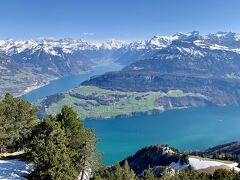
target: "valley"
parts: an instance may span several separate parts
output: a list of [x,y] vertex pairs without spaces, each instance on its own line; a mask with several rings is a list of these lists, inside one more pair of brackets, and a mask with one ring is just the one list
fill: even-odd
[[30,71],[31,70],[24,69],[24,71],[12,74],[2,75],[0,81],[1,86],[0,87],[0,98],[3,97],[4,94],[8,92],[13,94],[17,96],[21,96],[22,95],[30,92],[33,90],[37,89],[46,85],[49,84],[50,81],[55,79],[58,77],[45,74],[35,74]]
[[[104,165],[112,164],[132,154],[139,149],[148,145],[162,143],[171,145],[182,151],[190,149],[195,150],[205,148],[219,144],[237,140],[239,136],[238,127],[240,87],[240,60],[238,33],[221,33],[206,35],[201,35],[197,32],[185,33],[180,33],[167,37],[156,36],[151,39],[142,42],[120,43],[116,41],[98,46],[81,41],[60,40],[48,41],[39,44],[41,51],[33,48],[30,54],[28,49],[22,52],[16,51],[14,55],[7,51],[2,52],[7,61],[2,61],[8,69],[0,72],[7,78],[2,78],[2,92],[8,91],[8,87],[13,87],[15,95],[20,95],[30,87],[47,85],[25,94],[22,98],[31,102],[39,108],[39,118],[58,114],[64,105],[72,106],[84,122],[85,127],[95,129],[100,141],[98,148],[104,154]],[[106,66],[102,68],[98,65],[106,61]],[[16,43],[13,49],[18,49]],[[29,57],[28,61],[22,57]],[[37,80],[33,80],[36,75]],[[48,51],[45,47],[49,47]]]
[[[239,35],[235,33],[226,33],[220,32],[215,34],[201,35],[195,31],[190,33],[178,33],[171,36],[155,36],[149,40],[128,42],[112,40],[101,43],[95,43],[86,41],[79,39],[49,39],[23,40],[17,40],[9,39],[0,41],[0,76],[6,78],[1,78],[0,96],[7,92],[11,92],[16,95],[20,95],[25,93],[34,88],[47,84],[50,80],[67,76],[77,75],[92,71],[94,67],[107,62],[113,62],[124,65],[129,65],[140,60],[155,59],[162,60],[166,59],[170,62],[177,60],[178,66],[176,70],[180,71],[185,69],[189,63],[183,62],[187,60],[200,62],[192,70],[195,74],[199,75],[206,72],[207,65],[216,64],[219,60],[223,62],[228,59],[236,63],[239,55],[239,43],[238,39]],[[225,72],[224,67],[223,68],[216,66],[215,72],[220,71],[224,72],[226,77],[239,78],[239,74],[236,68],[231,71]],[[11,88],[12,83],[16,78],[15,88]],[[165,67],[162,72],[170,72]],[[135,67],[135,70],[139,70],[143,67]],[[168,63],[169,69],[174,67]],[[160,64],[156,67],[162,66]],[[215,61],[210,60],[215,59]],[[183,72],[178,72],[182,74]]]
[[[239,34],[231,33],[224,33],[210,34],[206,36],[200,35],[197,31],[185,34],[178,34],[168,37],[153,37],[150,41],[146,41],[142,45],[145,49],[131,49],[134,43],[128,45],[128,51],[123,55],[130,62],[123,61],[118,57],[118,61],[125,63],[125,67],[117,71],[107,72],[89,79],[82,82],[79,87],[68,92],[47,97],[43,100],[38,101],[38,105],[41,110],[41,116],[59,112],[63,104],[71,105],[75,109],[83,119],[97,119],[140,114],[149,114],[171,109],[202,106],[240,106],[240,78],[239,74],[240,68],[240,55],[238,49],[240,46],[238,39]],[[135,61],[132,61],[129,55],[129,51],[134,52]],[[92,93],[86,93],[87,90]]]
[[[18,40],[9,39],[5,40],[0,40],[0,74],[1,76],[0,93],[1,98],[7,91],[17,96],[25,94],[33,90],[46,85],[52,80],[58,79],[63,77],[74,76],[91,73],[98,66],[107,65],[113,63],[113,60],[111,46],[105,48],[101,46],[102,47],[81,40],[65,39],[54,40],[54,39],[19,40]],[[114,41],[112,46],[114,47]]]
[[35,103],[39,100],[44,98],[48,96],[54,95],[60,93],[66,92],[72,89],[73,88],[78,87],[81,82],[88,80],[93,76],[99,75],[109,71],[114,71],[122,69],[122,65],[115,63],[111,63],[109,62],[103,65],[94,66],[90,72],[84,73],[79,75],[75,75],[65,76],[51,81],[45,86],[41,87],[26,94],[20,97],[34,104]]
[[101,0],[54,1],[44,0],[39,1],[27,0],[1,0],[0,5],[0,128],[0,180],[153,180],[240,180],[240,22],[240,0],[224,0],[212,1],[174,0],[170,1],[122,0],[117,1]]

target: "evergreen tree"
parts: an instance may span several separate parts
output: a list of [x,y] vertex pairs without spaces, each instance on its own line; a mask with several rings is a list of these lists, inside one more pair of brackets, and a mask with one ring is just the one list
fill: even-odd
[[10,146],[14,139],[14,129],[18,128],[17,127],[16,121],[15,119],[16,117],[15,105],[13,96],[7,93],[5,96],[5,97],[0,103],[0,117],[1,129],[0,133],[1,143],[1,149],[6,149],[6,147]]
[[8,127],[8,123],[6,119],[4,118],[3,114],[4,108],[1,102],[0,105],[0,153],[4,152],[4,151],[6,148],[10,143],[9,133],[8,130],[9,130]]
[[23,139],[29,134],[33,126],[36,119],[37,108],[33,108],[31,104],[17,97],[13,97],[11,94],[7,93],[4,98],[0,103],[0,139],[1,143],[0,144],[2,149],[9,147],[15,148],[14,150],[16,151],[23,147],[24,145]]
[[103,180],[103,179],[100,174],[98,174],[94,175],[95,176],[91,179],[98,180]]
[[34,128],[29,138],[31,141],[29,146],[30,152],[34,161],[36,168],[32,176],[32,177],[36,178],[45,179],[75,179],[77,178],[81,180],[90,177],[97,168],[100,161],[98,154],[96,150],[96,146],[97,140],[94,132],[88,129],[85,129],[79,118],[75,112],[70,107],[64,106],[62,109],[61,113],[56,116],[56,118],[51,116],[47,119],[42,122]]
[[76,112],[73,111],[71,107],[64,106],[61,112],[58,116],[57,114],[57,119],[65,130],[68,140],[68,142],[67,147],[71,150],[70,157],[74,167],[75,167],[76,171],[80,171],[80,177],[79,175],[80,180],[81,180],[85,177],[83,176],[89,176],[90,172],[94,171],[98,168],[100,160],[100,156],[96,149],[97,139],[94,132],[92,130],[86,129],[85,129],[78,116]]
[[178,173],[177,173],[174,175],[168,175],[161,178],[161,179],[166,180],[209,180],[211,179],[211,175],[205,174],[206,173],[201,173],[197,171],[190,169],[185,169],[187,170],[183,170]]
[[32,140],[28,147],[31,149],[31,155],[33,159],[35,165],[35,169],[30,178],[31,179],[56,179],[60,180],[64,179],[69,180],[75,180],[78,175],[78,173],[73,166],[71,160],[69,156],[70,150],[66,147],[67,139],[64,131],[61,127],[60,123],[55,120],[57,119],[50,117],[45,120],[35,127],[32,132],[31,138]]
[[127,160],[126,161],[125,159],[124,164],[122,168],[118,162],[115,166],[115,179],[118,180],[136,180],[137,178],[134,172],[130,167]]
[[212,179],[217,180],[234,180],[234,172],[228,171],[230,170],[223,169],[219,169],[215,171],[213,175]]
[[99,171],[95,171],[93,177],[90,178],[93,180],[116,180],[115,175],[107,169],[104,167],[102,167],[97,170]]
[[146,180],[154,180],[155,178],[153,170],[150,168],[150,165],[149,167],[144,178]]
[[127,160],[125,160],[124,165],[122,171],[122,179],[125,180],[135,180],[136,178],[136,176],[133,170],[131,169],[130,168]]
[[122,174],[122,170],[119,163],[117,163],[116,166],[115,175],[116,179],[121,180],[123,179]]

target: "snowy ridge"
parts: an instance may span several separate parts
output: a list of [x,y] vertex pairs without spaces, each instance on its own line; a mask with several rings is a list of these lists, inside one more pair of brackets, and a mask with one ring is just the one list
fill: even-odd
[[113,49],[117,49],[122,48],[128,46],[128,43],[124,41],[112,39],[108,41],[103,43],[99,46],[99,49],[106,49],[110,50]]
[[22,41],[24,40],[17,41],[10,39],[8,40],[1,40],[0,43],[0,50],[11,56],[11,55],[29,51],[31,52],[31,54],[35,53],[36,51],[41,50],[45,51],[45,52],[54,56],[60,56],[59,50],[60,50],[64,53],[71,53],[78,50],[93,50],[97,49],[97,45],[91,44],[86,41],[69,39],[62,39],[58,40],[46,39],[30,40]]
[[[235,33],[231,32],[219,32],[215,34],[203,35],[196,31],[186,33],[178,33],[171,36],[153,36],[150,40],[129,42],[118,40],[113,39],[102,43],[96,42],[91,42],[79,39],[63,38],[65,39],[44,38],[33,40],[16,40],[10,39],[4,40],[0,40],[0,50],[10,56],[21,53],[26,52],[32,54],[37,51],[41,50],[51,55],[56,56],[62,56],[62,54],[69,54],[73,53],[77,51],[83,51],[116,50],[120,49],[131,50],[158,50],[166,48],[172,45],[173,42],[190,42],[199,47],[211,50],[218,50],[229,51],[237,53],[240,53],[240,34]],[[181,50],[194,55],[203,55],[200,53],[186,48]],[[181,48],[181,45],[178,46]]]

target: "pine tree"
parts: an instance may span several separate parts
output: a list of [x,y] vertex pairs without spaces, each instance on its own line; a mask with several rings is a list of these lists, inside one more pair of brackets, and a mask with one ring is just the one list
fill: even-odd
[[136,176],[133,170],[131,169],[130,168],[127,160],[125,160],[124,165],[122,171],[122,179],[125,180],[135,180],[136,178]]
[[0,153],[4,152],[4,151],[6,148],[10,143],[10,138],[8,130],[9,130],[8,127],[8,123],[6,119],[5,119],[3,114],[4,108],[1,102],[0,105]]
[[98,174],[96,174],[93,179],[96,180],[103,180],[103,178]]
[[98,167],[100,162],[100,156],[96,149],[97,139],[94,132],[92,130],[86,129],[85,129],[78,116],[76,112],[73,111],[71,107],[64,106],[61,112],[57,117],[58,122],[60,122],[62,126],[65,130],[67,137],[69,141],[67,147],[71,150],[70,157],[73,164],[75,168],[80,174],[79,178],[82,180],[85,176],[89,176],[91,172],[95,171]]
[[115,175],[115,174],[110,171],[105,167],[103,167],[105,166],[101,167],[96,171],[94,172],[93,177],[90,178],[93,180],[116,180]]
[[23,139],[29,134],[33,126],[36,119],[37,108],[33,108],[31,104],[17,97],[13,97],[11,94],[7,93],[4,98],[0,103],[0,124],[1,129],[0,133],[1,149],[5,147],[14,147],[16,151],[23,147],[24,145]]
[[32,179],[58,179],[75,180],[78,175],[78,173],[73,166],[71,160],[69,156],[69,150],[66,146],[67,142],[67,139],[64,131],[61,127],[60,123],[55,120],[57,119],[50,117],[45,120],[35,127],[32,132],[31,138],[32,140],[28,147],[31,149],[31,155],[33,159],[35,165],[35,169],[31,176]]
[[153,171],[150,167],[151,166],[149,166],[145,176],[144,179],[147,180],[154,180],[155,179]]
[[96,148],[97,140],[95,134],[92,130],[86,129],[84,127],[76,113],[70,107],[64,106],[60,114],[55,117],[50,116],[50,117],[42,122],[33,129],[29,138],[30,142],[28,147],[34,161],[36,168],[31,177],[37,178],[44,179],[81,179],[89,178],[92,174],[98,167],[100,160]]
[[122,168],[121,168],[119,163],[116,164],[115,176],[117,180],[122,180],[123,179],[122,174]]
[[216,180],[233,180],[233,175],[231,171],[224,169],[219,169],[215,171],[213,175],[213,179]]
[[1,129],[0,133],[1,143],[2,148],[0,149],[6,149],[6,147],[10,146],[12,141],[14,140],[14,129],[16,129],[17,128],[15,123],[13,122],[16,122],[15,118],[16,116],[14,99],[11,95],[7,93],[5,96],[5,97],[0,103],[0,115]]
[[15,98],[16,106],[16,124],[18,125],[18,129],[15,129],[15,135],[16,139],[15,144],[16,150],[23,147],[25,144],[24,140],[26,139],[31,132],[31,131],[33,127],[36,123],[37,115],[38,110],[30,104],[30,103],[19,98]]

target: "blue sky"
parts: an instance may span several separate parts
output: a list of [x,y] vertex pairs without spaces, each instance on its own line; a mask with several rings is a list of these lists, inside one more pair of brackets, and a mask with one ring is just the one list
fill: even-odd
[[177,32],[187,32],[197,30],[204,34],[220,31],[231,31],[240,32],[240,0],[0,0],[0,39],[8,38],[23,39],[43,37],[57,37],[55,38],[65,37],[80,38],[94,40],[102,40],[114,38],[119,39],[127,39],[131,40],[142,39],[147,39],[155,35],[166,35],[173,34]]

